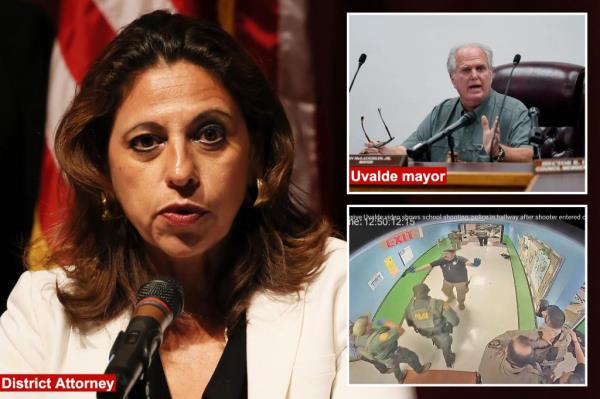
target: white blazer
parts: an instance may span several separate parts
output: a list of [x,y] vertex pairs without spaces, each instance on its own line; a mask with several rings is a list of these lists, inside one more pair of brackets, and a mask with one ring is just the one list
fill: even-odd
[[[345,242],[330,238],[327,249],[329,256],[317,278],[299,295],[276,296],[261,292],[254,297],[247,312],[247,353],[248,399],[281,398],[337,398],[362,398],[367,397],[413,399],[413,389],[401,387],[357,387],[348,385],[348,367],[347,268],[348,262]],[[126,314],[91,332],[81,333],[70,324],[56,295],[55,285],[64,283],[66,279],[61,269],[46,271],[24,272],[8,299],[7,310],[0,318],[0,374],[13,373],[103,373],[107,365],[109,351],[118,333],[127,327],[130,315]],[[0,393],[0,397],[43,397],[39,392],[28,394]],[[68,397],[95,397],[95,393],[72,393]],[[45,395],[47,397],[67,397],[66,392]]]

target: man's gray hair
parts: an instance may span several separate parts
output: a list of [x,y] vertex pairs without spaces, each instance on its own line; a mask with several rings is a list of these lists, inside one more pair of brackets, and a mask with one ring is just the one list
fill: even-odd
[[447,69],[449,74],[451,75],[455,72],[456,68],[456,52],[461,49],[469,47],[476,47],[482,50],[486,55],[488,68],[491,70],[493,67],[493,53],[491,49],[487,46],[483,44],[479,43],[464,43],[452,47],[448,55],[447,64]]

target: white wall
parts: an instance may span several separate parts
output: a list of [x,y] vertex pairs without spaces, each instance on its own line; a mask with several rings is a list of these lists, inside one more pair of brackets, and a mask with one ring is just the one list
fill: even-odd
[[350,153],[357,153],[363,148],[365,139],[360,126],[360,116],[365,115],[365,128],[373,140],[387,138],[376,109],[381,106],[383,116],[395,139],[392,144],[398,145],[415,130],[418,125],[436,104],[447,98],[457,95],[451,84],[446,68],[446,61],[449,49],[456,44],[468,42],[481,42],[491,47],[494,52],[494,65],[510,63],[517,52],[522,55],[522,61],[554,61],[567,62],[586,66],[586,14],[561,15],[551,14],[465,14],[459,15],[361,14],[350,14],[348,21],[348,88],[358,65],[357,61],[361,53],[367,53],[367,60],[359,72],[349,98],[348,124]]

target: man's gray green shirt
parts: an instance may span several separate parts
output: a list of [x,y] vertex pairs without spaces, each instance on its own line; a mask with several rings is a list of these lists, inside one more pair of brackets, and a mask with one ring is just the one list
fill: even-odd
[[[485,115],[488,119],[490,128],[500,111],[503,95],[491,90],[490,94],[474,111],[476,115],[475,121],[469,125],[456,130],[453,134],[455,145],[455,150],[458,154],[458,160],[472,162],[489,162],[489,156],[483,148],[483,128],[481,122],[481,116]],[[500,143],[512,147],[529,147],[530,120],[528,115],[528,111],[524,104],[517,99],[507,96],[500,122]],[[401,144],[409,149],[418,143],[428,139],[459,119],[465,112],[458,97],[448,99],[437,105],[412,134]],[[445,162],[449,151],[448,142],[445,138],[432,145],[431,150],[431,162]]]

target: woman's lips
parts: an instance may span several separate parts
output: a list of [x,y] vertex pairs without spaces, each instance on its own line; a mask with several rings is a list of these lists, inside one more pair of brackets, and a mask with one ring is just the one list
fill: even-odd
[[181,226],[190,225],[196,222],[208,213],[203,207],[190,203],[174,203],[163,208],[159,213],[169,224]]
[[183,226],[192,224],[198,221],[205,213],[186,213],[168,212],[164,212],[160,215],[167,220],[170,224]]

